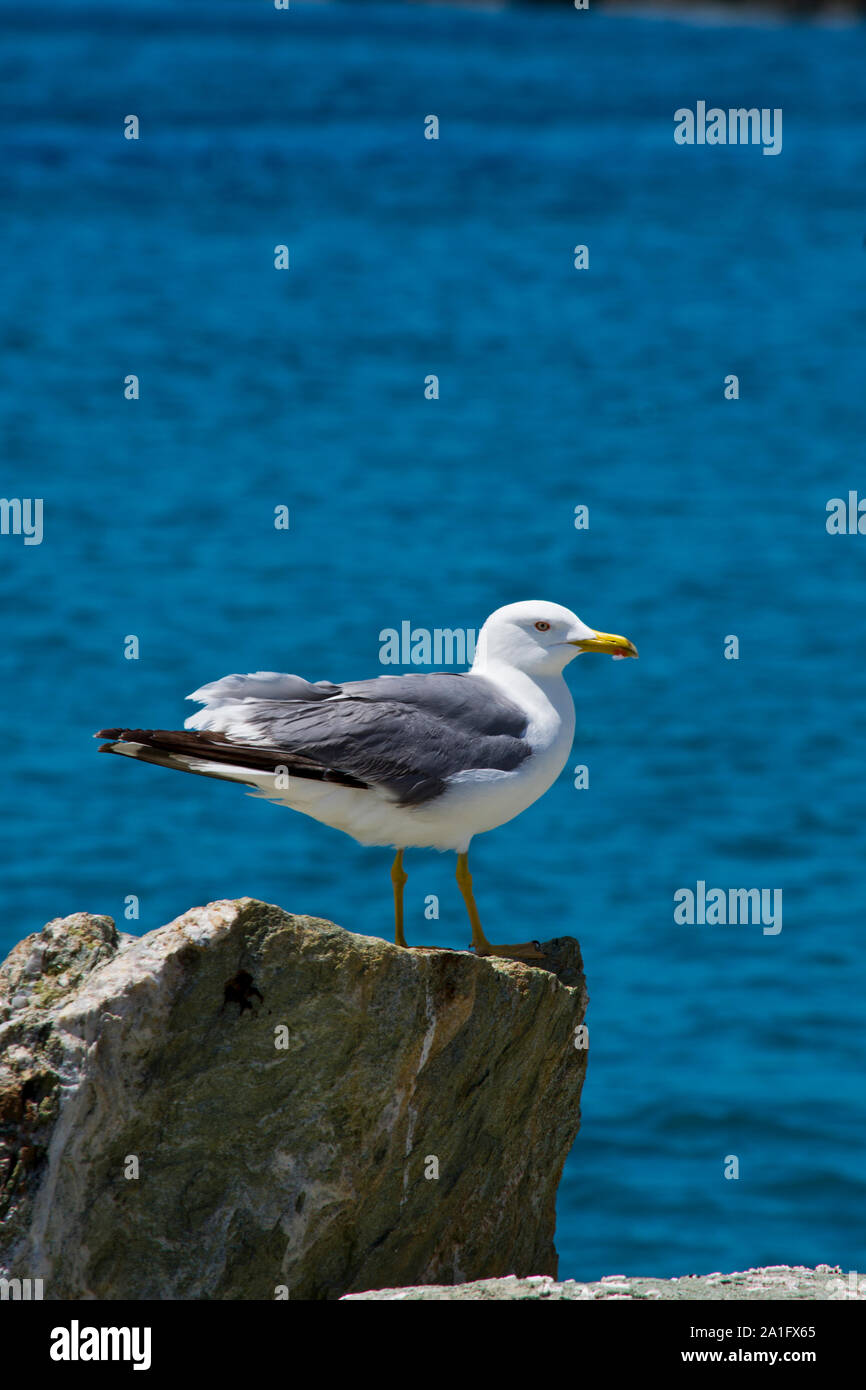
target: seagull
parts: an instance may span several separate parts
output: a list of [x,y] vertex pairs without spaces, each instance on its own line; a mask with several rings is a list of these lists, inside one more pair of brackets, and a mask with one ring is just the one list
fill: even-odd
[[185,721],[184,730],[103,729],[95,736],[110,740],[98,749],[164,767],[247,785],[255,794],[343,831],[364,845],[391,847],[396,946],[407,948],[403,920],[404,850],[430,848],[457,852],[457,881],[468,911],[475,954],[529,960],[544,958],[537,942],[494,946],[484,934],[472,890],[467,853],[473,837],[510,821],[541,797],[557,779],[570,755],[575,723],[574,705],[562,672],[579,654],[597,652],[621,659],[639,655],[630,639],[589,628],[568,608],[542,601],[525,601],[498,608],[483,625],[469,672],[390,675],[338,684],[269,671],[230,675],[203,686],[187,698],[204,707]]

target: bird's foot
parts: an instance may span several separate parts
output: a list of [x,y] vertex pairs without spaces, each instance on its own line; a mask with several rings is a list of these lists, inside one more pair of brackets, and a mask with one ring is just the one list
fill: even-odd
[[481,957],[494,956],[525,960],[537,960],[545,958],[545,954],[538,941],[509,945],[495,945],[491,943],[486,943],[482,946],[476,946],[472,948],[477,956]]

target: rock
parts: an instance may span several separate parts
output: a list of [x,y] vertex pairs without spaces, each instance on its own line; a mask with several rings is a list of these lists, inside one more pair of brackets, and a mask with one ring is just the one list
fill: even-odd
[[345,1301],[462,1300],[547,1300],[551,1301],[622,1300],[752,1301],[769,1300],[866,1300],[866,1279],[847,1275],[838,1267],[822,1266],[812,1269],[804,1267],[774,1266],[726,1275],[688,1276],[671,1279],[606,1276],[599,1282],[583,1284],[571,1280],[559,1283],[550,1278],[493,1278],[452,1286],[423,1286],[385,1289],[344,1295]]
[[80,913],[51,923],[13,949],[0,971],[0,1277],[43,1279],[45,1299],[322,1299],[376,1287],[439,1283],[501,1275],[555,1275],[554,1210],[560,1171],[577,1132],[586,1053],[573,1045],[587,1003],[578,944],[569,937],[546,943],[546,968],[440,949],[407,950],[248,898],[200,907],[140,939],[116,932],[112,919]]

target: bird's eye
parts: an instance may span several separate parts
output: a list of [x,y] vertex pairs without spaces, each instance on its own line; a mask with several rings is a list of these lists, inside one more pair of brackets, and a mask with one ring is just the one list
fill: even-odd
[[549,622],[539,621],[535,623],[535,629],[541,632],[547,632],[550,628]]

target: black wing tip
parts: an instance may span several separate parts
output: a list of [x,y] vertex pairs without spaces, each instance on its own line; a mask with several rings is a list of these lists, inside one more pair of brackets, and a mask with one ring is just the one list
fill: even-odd
[[[112,740],[101,745],[97,751],[108,753],[126,752],[137,759],[189,771],[197,771],[186,766],[182,759],[192,757],[200,761],[221,762],[237,768],[248,766],[254,771],[273,772],[279,766],[285,765],[290,775],[369,791],[371,783],[337,768],[327,767],[290,750],[246,745],[234,743],[223,731],[198,731],[113,728],[100,730],[94,737]],[[141,745],[136,751],[118,747],[118,743]],[[200,775],[219,776],[212,772]]]

